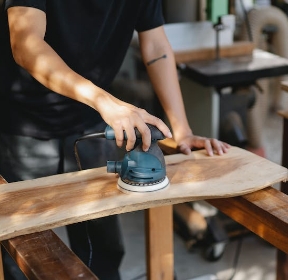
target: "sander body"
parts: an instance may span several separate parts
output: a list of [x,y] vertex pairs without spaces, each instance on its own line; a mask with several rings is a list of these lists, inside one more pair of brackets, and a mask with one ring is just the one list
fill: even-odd
[[[118,189],[124,192],[134,192],[139,193],[152,192],[166,188],[169,184],[169,181],[166,175],[166,169],[164,156],[156,141],[165,139],[165,137],[161,131],[154,126],[147,124],[151,133],[151,144],[149,149],[146,153],[142,148],[142,138],[140,132],[135,128],[136,141],[133,149],[125,154],[122,161],[107,161],[107,173],[117,173],[119,177],[117,185]],[[108,140],[115,140],[115,133],[111,126],[107,126],[104,132],[85,135],[75,141],[74,149],[79,169],[82,170],[79,157],[77,150],[77,143],[82,140],[94,137],[105,138]],[[127,140],[125,130],[124,133],[124,139]]]
[[[135,129],[136,139],[135,145],[133,149],[126,153],[122,161],[107,161],[107,173],[119,173],[118,187],[121,191],[128,192],[153,192],[164,188],[169,185],[169,181],[166,175],[166,168],[163,154],[156,141],[165,139],[165,137],[155,126],[149,125],[148,126],[151,132],[151,144],[149,149],[146,153],[142,149],[141,135],[137,129]],[[105,135],[107,139],[115,139],[112,127],[107,126]]]

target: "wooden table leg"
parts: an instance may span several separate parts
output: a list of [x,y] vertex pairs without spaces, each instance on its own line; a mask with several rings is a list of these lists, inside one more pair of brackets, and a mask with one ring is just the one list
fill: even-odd
[[2,255],[1,248],[1,243],[0,245],[0,280],[4,280],[4,276],[3,265]]
[[[276,279],[279,280],[288,280],[288,255],[282,251],[281,250],[277,250],[277,275]],[[282,150],[282,166],[288,168],[288,147],[287,143],[288,139],[288,113],[286,114],[281,114],[283,117],[283,129]],[[282,182],[281,185],[281,191],[286,194],[288,194],[288,182]]]
[[146,257],[147,275],[147,279],[152,280],[172,280],[174,277],[174,267],[173,244],[173,221],[172,204],[167,206],[158,207],[145,210],[146,232]]

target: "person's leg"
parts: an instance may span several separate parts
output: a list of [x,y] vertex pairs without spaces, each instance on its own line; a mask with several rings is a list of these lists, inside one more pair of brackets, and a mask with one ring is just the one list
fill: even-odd
[[[119,267],[124,253],[124,249],[121,232],[117,215],[111,216],[88,221],[67,226],[67,230],[71,248],[94,273],[102,280],[120,280]],[[106,166],[106,160],[118,160],[116,142],[111,140],[93,138],[79,142],[77,146],[82,168],[85,169]],[[78,171],[76,159],[74,153],[74,142],[78,138],[74,136],[66,139],[64,147],[64,172]],[[89,131],[85,131],[85,134],[104,131],[106,124],[101,124]]]
[[[28,137],[16,136],[0,133],[0,175],[9,182],[19,181],[33,179],[50,175],[56,174],[59,168],[59,141],[55,140],[44,141],[35,139]],[[21,280],[26,278],[20,270],[13,260],[5,250],[2,250],[4,266],[4,270],[5,280]]]

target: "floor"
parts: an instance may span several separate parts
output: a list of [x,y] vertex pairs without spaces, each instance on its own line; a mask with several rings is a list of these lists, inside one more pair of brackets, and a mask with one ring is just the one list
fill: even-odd
[[[276,254],[276,249],[256,236],[251,234],[243,238],[238,256],[239,258],[236,267],[237,251],[240,240],[229,241],[224,247],[223,254],[218,261],[209,261],[201,255],[200,251],[194,252],[189,252],[186,247],[184,241],[176,234],[174,234],[174,250],[175,276],[177,280],[257,280],[275,280]],[[143,211],[139,211],[120,215],[126,251],[121,267],[121,272],[122,280],[145,280],[145,248]],[[267,117],[264,128],[263,135],[264,146],[267,158],[272,161],[279,164],[281,163],[282,128],[282,118],[278,116],[276,112],[270,112]],[[67,244],[67,239],[64,228],[60,228],[55,230],[63,239]],[[283,95],[284,101],[284,107],[288,108],[288,98]]]

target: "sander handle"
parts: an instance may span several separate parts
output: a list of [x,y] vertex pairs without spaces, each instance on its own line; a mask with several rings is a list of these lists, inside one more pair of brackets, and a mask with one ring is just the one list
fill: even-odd
[[[157,127],[150,124],[146,124],[150,130],[151,136],[151,140],[154,141],[162,140],[166,138],[164,135]],[[108,140],[115,140],[115,135],[114,131],[112,127],[108,125],[105,130],[105,138]],[[136,138],[137,140],[142,139],[142,138],[141,134],[137,128],[135,128],[135,132]],[[124,135],[124,139],[127,140],[127,136],[125,131],[123,131]]]

